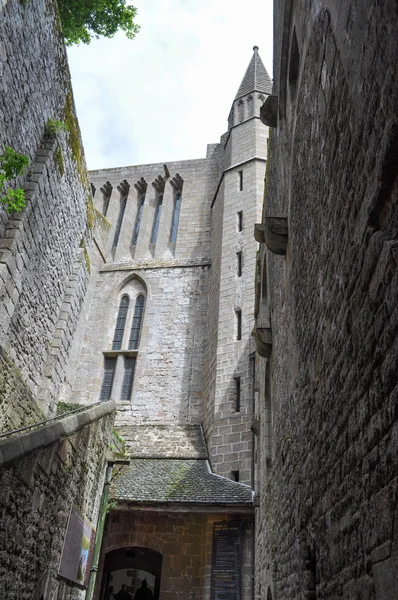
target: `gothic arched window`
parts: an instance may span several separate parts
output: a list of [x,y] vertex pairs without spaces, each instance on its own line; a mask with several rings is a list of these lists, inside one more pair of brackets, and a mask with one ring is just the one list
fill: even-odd
[[104,401],[111,399],[130,402],[132,396],[135,373],[139,352],[139,346],[142,328],[147,292],[145,284],[139,277],[133,277],[123,286],[116,315],[116,306],[114,306],[114,321],[115,325],[111,348],[107,347],[104,351],[104,368],[99,400]]
[[128,349],[138,349],[141,327],[143,314],[144,304],[145,300],[142,294],[137,297],[134,312],[131,329],[129,342]]
[[118,315],[113,339],[112,350],[120,350],[122,346],[123,337],[126,321],[129,305],[129,298],[127,295],[123,295],[120,301]]
[[238,103],[238,114],[239,122],[242,122],[244,119],[244,105],[242,100],[241,99]]

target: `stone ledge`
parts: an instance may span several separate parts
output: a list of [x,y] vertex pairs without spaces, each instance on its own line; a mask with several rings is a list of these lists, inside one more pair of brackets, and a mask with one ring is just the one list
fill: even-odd
[[108,401],[74,415],[67,416],[55,422],[21,435],[0,441],[0,468],[6,467],[23,458],[32,452],[46,447],[58,441],[62,438],[67,437],[86,426],[96,421],[113,413],[116,407],[114,401]]

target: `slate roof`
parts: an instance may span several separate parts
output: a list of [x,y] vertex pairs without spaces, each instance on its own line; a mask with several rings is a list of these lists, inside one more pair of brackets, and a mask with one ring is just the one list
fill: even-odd
[[258,53],[258,47],[254,46],[253,51],[253,55],[237,93],[234,100],[236,100],[255,91],[262,92],[268,94],[272,94],[272,83],[270,78]]
[[150,503],[163,503],[167,502],[178,503],[213,504],[252,504],[252,492],[249,486],[210,473],[207,460],[161,459],[139,459],[132,459],[130,464],[123,466],[113,479],[109,495],[116,500]]

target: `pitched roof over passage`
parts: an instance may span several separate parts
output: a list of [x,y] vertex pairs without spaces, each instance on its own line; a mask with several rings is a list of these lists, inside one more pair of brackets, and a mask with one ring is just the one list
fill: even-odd
[[209,470],[207,460],[143,459],[133,459],[129,465],[123,466],[111,485],[110,496],[115,499],[149,503],[160,502],[207,504],[252,504],[252,492],[250,487],[213,474]]

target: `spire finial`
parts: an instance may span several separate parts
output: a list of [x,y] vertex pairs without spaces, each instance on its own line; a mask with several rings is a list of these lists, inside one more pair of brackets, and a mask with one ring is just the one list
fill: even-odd
[[253,47],[253,51],[258,51],[259,49],[260,48],[256,45],[254,46]]

